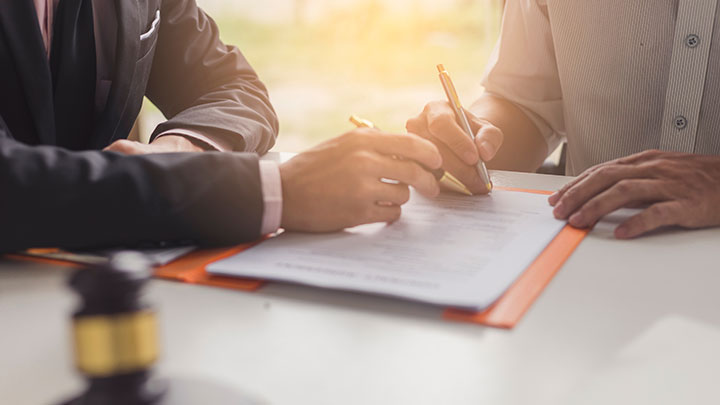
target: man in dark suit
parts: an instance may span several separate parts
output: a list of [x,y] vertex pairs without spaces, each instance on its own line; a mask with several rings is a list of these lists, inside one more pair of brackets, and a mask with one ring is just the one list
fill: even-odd
[[[73,248],[165,242],[207,244],[229,244],[252,240],[281,226],[290,229],[324,232],[362,223],[397,220],[411,184],[429,196],[438,193],[437,181],[415,161],[436,169],[442,163],[434,145],[412,135],[385,134],[368,130],[352,132],[324,143],[280,166],[258,160],[273,144],[279,127],[265,88],[238,49],[222,44],[215,23],[190,0],[13,0],[0,2],[0,253],[37,246]],[[126,140],[146,94],[169,120],[155,128],[148,145]],[[399,179],[402,185],[380,183],[379,178]]]

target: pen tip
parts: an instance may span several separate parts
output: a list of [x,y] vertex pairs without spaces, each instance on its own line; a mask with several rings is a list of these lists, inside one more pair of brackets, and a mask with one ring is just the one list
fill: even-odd
[[436,66],[438,70],[438,72],[442,72],[446,70],[445,69],[443,64],[439,64]]

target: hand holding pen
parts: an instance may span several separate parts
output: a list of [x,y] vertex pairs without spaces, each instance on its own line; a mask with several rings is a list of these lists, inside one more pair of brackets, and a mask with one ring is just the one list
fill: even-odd
[[451,80],[443,66],[438,65],[439,76],[447,97],[447,101],[435,101],[427,104],[421,114],[409,120],[406,125],[407,130],[431,141],[438,147],[443,158],[443,168],[451,172],[466,186],[475,194],[485,194],[491,191],[492,183],[484,163],[491,160],[497,152],[503,140],[503,134],[499,129],[490,123],[477,117],[463,109]]
[[[456,178],[450,173],[441,168],[435,169],[430,169],[424,166],[423,168],[433,174],[433,175],[438,181],[449,189],[456,192],[467,195],[472,195],[472,193]],[[349,120],[358,128],[378,128],[370,121],[359,117],[355,115],[352,115]]]
[[[374,222],[393,222],[400,218],[402,205],[409,201],[411,187],[421,194],[431,198],[439,194],[440,186],[431,171],[442,167],[442,159],[437,147],[430,141],[415,135],[388,133],[374,129],[358,128],[327,140],[281,164],[279,168],[282,185],[282,210],[281,227],[287,230],[310,232],[328,232]],[[397,182],[383,182],[378,179],[392,179]],[[403,155],[404,159],[392,158]]]

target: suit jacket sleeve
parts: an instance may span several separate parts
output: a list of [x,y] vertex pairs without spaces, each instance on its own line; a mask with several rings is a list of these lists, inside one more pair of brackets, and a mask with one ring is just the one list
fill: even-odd
[[163,0],[161,8],[161,19],[154,59],[147,90],[148,97],[169,119],[154,130],[151,140],[161,133],[175,129],[189,129],[215,139],[222,139],[222,143],[232,145],[233,150],[266,153],[274,144],[278,129],[278,120],[269,100],[267,90],[247,61],[237,48],[225,45],[220,41],[218,29],[213,20],[197,7],[195,0]]
[[50,146],[28,146],[11,138],[0,116],[0,253],[35,247],[84,248],[114,246],[133,246],[161,241],[210,245],[228,245],[256,239],[260,236],[260,224],[263,208],[257,156],[253,153],[222,153],[218,152],[132,156],[97,151],[73,152]]

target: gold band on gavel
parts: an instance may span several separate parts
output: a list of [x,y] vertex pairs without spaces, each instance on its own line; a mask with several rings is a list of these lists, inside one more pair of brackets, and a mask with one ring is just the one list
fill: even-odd
[[110,315],[83,316],[75,318],[74,323],[75,357],[77,368],[87,376],[96,377],[105,377],[142,370],[154,364],[158,356],[157,328],[155,314],[149,311],[143,311],[134,313]]

